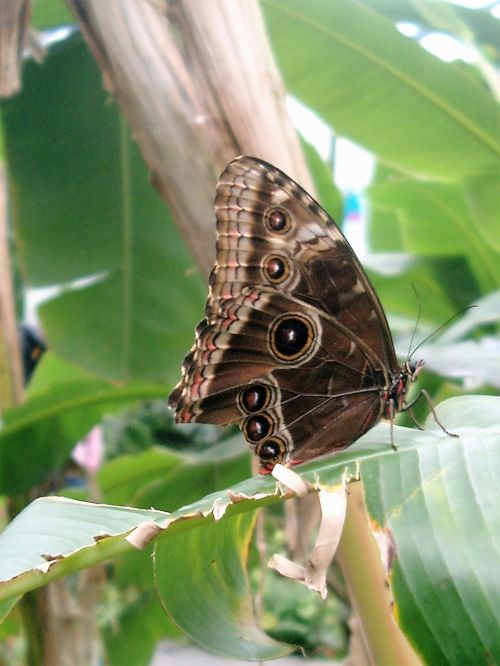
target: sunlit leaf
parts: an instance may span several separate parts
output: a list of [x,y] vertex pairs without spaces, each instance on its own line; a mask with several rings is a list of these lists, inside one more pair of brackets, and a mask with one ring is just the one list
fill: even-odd
[[408,172],[446,180],[459,179],[496,165],[500,154],[500,109],[488,91],[475,79],[455,64],[445,64],[399,33],[393,23],[375,11],[354,0],[335,2],[288,0],[263,0],[262,5],[273,45],[289,91],[315,110],[340,134],[348,137],[375,153],[384,162]]

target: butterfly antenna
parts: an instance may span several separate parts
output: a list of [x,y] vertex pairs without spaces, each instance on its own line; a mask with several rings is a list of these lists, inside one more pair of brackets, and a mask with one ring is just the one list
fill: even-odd
[[415,286],[412,282],[411,286],[414,292],[418,305],[418,312],[416,322],[412,334],[408,349],[407,356],[407,361],[410,361],[412,353],[411,350],[414,340],[418,326],[420,322],[422,311],[422,302],[419,296]]
[[408,362],[417,350],[421,347],[431,338],[437,333],[445,327],[452,321],[460,315],[465,312],[473,308],[478,307],[477,305],[470,305],[458,311],[437,328],[419,343],[412,352],[408,355]]

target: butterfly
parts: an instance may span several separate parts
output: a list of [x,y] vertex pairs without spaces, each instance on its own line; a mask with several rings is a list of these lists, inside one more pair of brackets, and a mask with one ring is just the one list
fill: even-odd
[[398,363],[386,316],[376,293],[351,246],[333,220],[307,192],[277,168],[256,157],[242,156],[228,164],[217,183],[215,206],[217,235],[215,264],[210,275],[205,317],[196,328],[195,342],[182,365],[182,377],[168,399],[178,423],[238,423],[251,449],[260,459],[260,473],[269,473],[276,463],[294,465],[346,448],[384,417],[393,424],[396,413],[412,406],[406,402],[407,390],[423,366],[423,361]]

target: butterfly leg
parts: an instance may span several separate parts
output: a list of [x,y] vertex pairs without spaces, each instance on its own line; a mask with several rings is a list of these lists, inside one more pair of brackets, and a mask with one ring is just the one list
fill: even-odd
[[396,411],[395,402],[392,398],[389,400],[388,411],[390,427],[390,443],[393,450],[397,452],[398,448],[394,439],[394,427],[395,417]]
[[459,437],[459,435],[451,432],[446,429],[439,419],[435,410],[433,401],[428,393],[425,389],[422,389],[415,399],[414,399],[409,403],[405,405],[401,411],[409,411],[413,421],[414,421],[418,428],[423,430],[424,428],[419,425],[415,418],[411,409],[416,402],[423,396],[427,402],[434,419],[438,426],[442,429],[444,433],[451,437]]
[[425,430],[424,426],[419,422],[414,413],[411,407],[412,406],[408,406],[403,408],[403,411],[408,411],[409,414],[411,419],[416,426],[419,430]]

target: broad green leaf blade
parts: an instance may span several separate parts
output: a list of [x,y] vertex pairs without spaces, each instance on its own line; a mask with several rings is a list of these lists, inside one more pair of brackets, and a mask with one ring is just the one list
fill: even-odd
[[[65,571],[58,576],[73,572],[82,566],[77,565],[65,566],[70,560],[69,555],[75,554],[72,561],[83,561],[88,566],[113,554],[117,541],[113,536],[126,533],[139,524],[148,520],[165,520],[169,515],[163,512],[81,502],[57,497],[44,497],[36,500],[20,513],[0,536],[0,579],[4,585],[9,582],[14,583],[24,577],[23,586],[27,585],[26,576],[32,580],[33,587],[37,587],[36,578],[41,576],[44,571],[57,567]],[[93,549],[94,553],[86,557],[82,549]],[[49,562],[54,563],[49,569]],[[117,550],[124,551],[123,546]],[[52,577],[47,575],[47,581]]]
[[[182,505],[199,500],[200,496],[233,485],[248,477],[250,470],[247,447],[243,455],[242,446],[238,447],[229,458],[226,452],[221,458],[223,443],[206,450],[205,455],[201,452],[188,464],[180,465],[181,458],[173,458],[173,464],[169,464],[172,453],[156,447],[135,455],[126,455],[106,463],[98,474],[98,483],[106,503],[116,503],[170,511]],[[141,661],[139,654],[146,655],[158,640],[174,630],[180,634],[179,628],[169,624],[160,604],[153,581],[152,560],[152,549],[148,547],[144,550],[123,554],[115,564],[113,570],[113,582],[128,600],[138,595],[138,600],[120,614],[118,628],[114,623],[105,634],[108,658],[111,664],[124,664],[128,653],[130,662],[134,664],[149,663],[150,658]],[[235,436],[227,444],[234,445]],[[187,461],[184,452],[182,459]],[[192,427],[186,430],[193,432]]]
[[[500,387],[500,349],[493,339],[486,337],[474,339],[473,330],[485,325],[496,324],[500,321],[500,291],[496,291],[475,302],[472,307],[460,316],[435,338],[435,343],[429,341],[422,346],[419,352],[424,359],[427,368],[443,377],[472,381],[478,385],[485,384],[494,387]],[[409,349],[412,331],[405,336],[398,338],[397,349],[402,356]],[[420,335],[423,338],[434,331],[432,329]],[[470,422],[474,423],[473,414]],[[467,335],[469,339],[462,340]]]
[[176,381],[180,364],[205,300],[205,287],[174,224],[151,184],[148,172],[117,111],[102,89],[101,75],[79,35],[52,47],[42,67],[30,61],[25,64],[22,93],[1,106],[11,198],[20,256],[28,286],[59,286],[61,293],[41,307],[41,318],[48,345],[55,353],[101,377],[122,381]]
[[[435,328],[454,315],[458,309],[468,306],[477,296],[477,288],[473,281],[460,279],[467,267],[465,261],[459,257],[439,258],[428,257],[419,259],[403,272],[393,277],[386,276],[368,269],[369,276],[386,312],[398,316],[407,317],[414,325],[418,315],[418,299],[424,304],[423,309],[424,321],[433,323]],[[418,295],[417,299],[411,285],[416,285]],[[366,265],[371,259],[367,258]]]
[[169,475],[163,478],[157,478],[149,484],[138,490],[133,504],[147,508],[153,506],[161,509],[170,511],[181,505],[197,502],[201,496],[235,485],[247,478],[251,472],[248,451],[227,459],[210,461],[205,461],[198,463],[193,462],[175,467]]
[[[450,3],[444,3],[439,0],[408,0],[401,0],[396,3],[390,3],[396,11],[403,12],[403,15],[416,10],[415,20],[419,24],[423,24],[429,30],[437,29],[454,35],[460,41],[477,46],[480,50],[491,53],[491,61],[495,60],[495,52],[498,56],[498,44],[500,44],[500,27],[497,20],[495,20],[487,5],[480,6],[472,4],[468,7]],[[379,0],[362,0],[367,4],[371,4],[378,8],[380,4]],[[394,16],[395,20],[408,20],[408,16],[403,19],[400,12],[398,19]]]
[[[389,448],[389,424],[378,425],[346,452],[297,468],[317,488],[335,485],[345,478],[362,478],[373,523],[389,530],[394,541],[396,556],[392,577],[397,617],[416,648],[429,663],[462,664],[450,637],[471,660],[466,663],[485,663],[484,655],[490,655],[492,664],[499,660],[500,590],[496,574],[500,567],[500,519],[497,508],[500,503],[500,427],[498,423],[500,398],[477,396],[451,399],[438,407],[439,416],[449,429],[460,434],[460,439],[447,437],[433,420],[429,419],[424,432],[395,427],[395,436],[398,452]],[[50,498],[39,500],[25,510],[0,537],[0,574],[20,575],[0,585],[0,601],[11,598],[61,576],[124,552],[131,552],[131,546],[123,539],[127,529],[150,518],[165,527],[157,542],[162,548],[179,534],[214,528],[213,517],[218,518],[217,528],[236,515],[253,513],[259,506],[282,500],[273,478],[257,477],[213,493],[170,514],[72,502]],[[197,552],[189,545],[182,549],[180,539],[175,546],[190,573],[189,562],[197,562]],[[64,556],[52,564],[47,574],[29,568],[45,563],[40,553]],[[103,531],[111,536],[94,543],[94,537]],[[194,599],[199,592],[198,582],[190,596]],[[122,518],[116,522],[115,510]],[[182,584],[190,584],[187,575]]]
[[393,23],[355,0],[336,2],[289,0],[263,0],[262,4],[272,43],[289,91],[320,114],[337,132],[368,148],[384,162],[410,173],[447,180],[458,179],[488,169],[497,163],[500,155],[500,109],[491,94],[471,75],[455,64],[445,64],[399,33]]
[[74,23],[74,18],[72,14],[66,6],[63,0],[37,0],[33,5],[33,10],[31,18],[31,24],[38,30],[43,30],[56,29],[62,26]]
[[61,468],[75,445],[96,424],[100,422],[105,414],[122,409],[140,400],[165,398],[164,386],[148,385],[131,385],[120,388],[110,383],[90,378],[58,382],[43,391],[37,391],[23,404],[3,413],[3,426],[0,430],[0,493],[7,494],[25,492]]
[[83,370],[75,364],[64,361],[50,350],[46,350],[43,354],[36,366],[34,371],[26,388],[25,398],[30,399],[38,393],[42,393],[47,391],[64,382],[70,382],[82,380],[97,379]]
[[168,537],[178,532],[196,528],[216,515],[221,518],[225,512],[246,513],[265,503],[279,501],[279,496],[274,479],[258,477],[249,479],[228,489],[215,492],[170,514],[165,512],[100,504],[92,504],[59,497],[47,497],[37,499],[19,514],[0,535],[0,602],[44,585],[51,581],[120,554],[133,552],[132,547],[124,538],[131,529],[147,521],[160,522],[165,529],[162,535]]
[[253,661],[258,661],[276,658],[290,653],[294,647],[273,640],[261,631],[256,622],[246,568],[250,540],[253,530],[256,513],[242,514],[177,535],[167,541],[161,541],[156,545],[154,561],[156,584],[163,606],[175,623],[195,641],[210,651],[226,656]]
[[133,455],[123,455],[104,464],[97,474],[97,480],[106,503],[132,505],[138,505],[136,494],[141,494],[151,483],[155,485],[163,478],[167,479],[181,463],[180,457],[163,448],[153,447],[144,452]]
[[228,452],[224,443],[211,446],[206,455],[202,453],[192,456],[187,455],[181,450],[156,446],[140,453],[123,455],[105,463],[97,474],[97,480],[105,502],[147,508],[153,506],[162,510],[171,511],[185,504],[197,501],[202,496],[239,482],[248,477],[250,470],[250,464],[247,447],[237,438],[231,437],[227,443],[233,450]]
[[443,377],[472,379],[476,383],[489,385],[500,390],[500,348],[475,341],[467,341],[458,343],[426,345],[422,349],[422,355],[425,359],[428,368]]
[[0,623],[2,623],[7,617],[18,601],[19,601],[20,597],[13,597],[0,603]]
[[471,269],[477,272],[477,279],[484,292],[498,287],[499,281],[497,268],[498,254],[481,235],[469,210],[467,198],[462,186],[454,184],[433,183],[394,177],[370,188],[370,200],[372,205],[379,210],[377,226],[370,225],[370,234],[372,238],[384,234],[381,228],[381,210],[390,212],[389,225],[392,221],[392,215],[396,214],[399,219],[399,228],[404,250],[413,254],[429,257],[436,256],[442,257],[465,256],[471,263]]
[[499,194],[500,186],[500,165],[497,165],[497,172],[483,174],[467,181],[466,186],[466,192],[469,202],[475,225],[484,239],[496,250],[497,256],[500,254],[500,198]]
[[[499,398],[455,398],[440,405],[439,416],[451,430],[461,430],[460,440],[445,438],[439,443],[422,446],[385,461],[379,456],[362,462],[361,469],[369,511],[373,520],[390,530],[397,552],[391,579],[395,600],[396,617],[414,646],[428,664],[462,664],[497,663],[500,657],[500,514],[497,509],[500,504],[500,430],[498,426]],[[437,432],[438,426],[428,421],[427,426]]]

